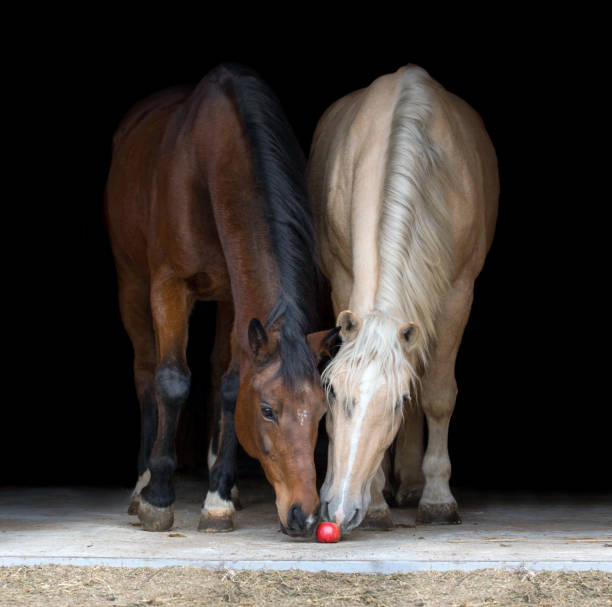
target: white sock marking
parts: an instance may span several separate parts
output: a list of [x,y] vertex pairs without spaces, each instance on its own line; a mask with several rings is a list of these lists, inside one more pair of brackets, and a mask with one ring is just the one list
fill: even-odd
[[212,448],[213,441],[211,439],[208,450],[207,457],[207,463],[209,471],[211,470],[215,463],[218,456],[214,454]]
[[146,469],[139,477],[137,481],[136,485],[133,491],[132,496],[140,495],[141,491],[149,484],[151,476],[149,469]]
[[202,510],[203,514],[215,517],[223,516],[227,516],[233,513],[235,510],[232,500],[225,500],[220,497],[217,491],[213,492],[208,491]]

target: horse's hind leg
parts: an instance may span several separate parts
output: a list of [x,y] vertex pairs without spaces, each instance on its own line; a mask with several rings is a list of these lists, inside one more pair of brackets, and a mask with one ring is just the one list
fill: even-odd
[[231,334],[233,326],[234,313],[232,304],[223,303],[218,305],[217,316],[217,331],[213,356],[213,370],[219,373],[222,367],[227,369],[221,379],[217,403],[218,409],[216,432],[209,450],[209,483],[208,492],[202,507],[198,530],[208,532],[217,532],[232,531],[234,527],[234,514],[239,505],[238,492],[235,482],[237,441],[234,423],[234,414],[239,385],[239,369],[237,352],[232,357],[231,344]]
[[[214,422],[212,434],[210,438],[207,456],[208,472],[210,477],[219,452],[219,448],[222,438],[220,434],[222,429],[221,386],[224,372],[230,367],[231,357],[231,336],[234,320],[234,311],[232,302],[217,302],[215,341],[211,357],[211,378],[214,412]],[[231,490],[231,499],[236,510],[240,510],[241,506],[238,489],[235,483]]]
[[216,459],[209,473],[209,485],[207,494],[202,507],[198,530],[208,532],[225,532],[234,530],[234,519],[235,507],[232,497],[232,490],[235,486],[236,460],[237,439],[234,424],[234,413],[239,385],[239,373],[237,367],[232,367],[223,375],[221,391],[221,413],[219,427],[218,451]]
[[417,514],[417,523],[461,523],[456,502],[450,490],[449,483],[451,472],[451,466],[448,450],[448,429],[456,398],[457,388],[455,377],[455,361],[471,306],[473,290],[473,284],[462,283],[453,287],[445,299],[437,327],[438,338],[422,387],[422,406],[427,420],[428,434],[428,444],[423,463],[423,471],[425,483]]
[[378,469],[372,482],[370,490],[371,498],[367,513],[359,527],[360,529],[380,531],[393,529],[395,526],[391,517],[389,506],[383,494],[385,486],[385,472],[382,464]]
[[396,439],[394,458],[394,474],[397,484],[395,495],[395,503],[399,506],[417,505],[422,494],[424,483],[422,468],[423,458],[423,445],[424,415],[419,403],[408,402],[404,408],[404,418]]
[[156,362],[156,349],[150,305],[149,286],[147,281],[119,267],[119,303],[122,320],[133,346],[134,352],[133,368],[135,385],[140,407],[141,434],[138,461],[138,480],[134,489],[128,511],[131,514],[138,514],[141,490],[148,484],[149,478],[148,462],[157,430],[157,409],[154,392],[154,377]]
[[175,452],[175,436],[180,412],[188,396],[190,387],[190,373],[186,360],[186,351],[188,332],[188,321],[194,300],[183,280],[172,277],[153,282],[151,289],[151,306],[157,345],[157,363],[155,373],[155,396],[157,403],[157,432],[149,460],[150,480],[146,487],[142,488],[138,515],[145,530],[160,531],[169,529],[173,523],[173,506],[175,496],[172,479],[176,467]]

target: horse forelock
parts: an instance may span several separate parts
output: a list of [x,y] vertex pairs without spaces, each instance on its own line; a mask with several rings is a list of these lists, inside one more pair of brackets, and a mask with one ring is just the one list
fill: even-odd
[[386,410],[393,411],[399,402],[403,403],[405,396],[414,403],[419,381],[417,369],[406,355],[398,335],[399,320],[377,311],[364,315],[360,330],[352,341],[342,344],[338,352],[322,373],[322,383],[328,395],[328,401],[332,407],[338,406],[338,399],[329,398],[332,388],[341,390],[343,395],[351,395],[359,384],[366,369],[376,377],[380,377],[385,389],[385,400],[384,405]]

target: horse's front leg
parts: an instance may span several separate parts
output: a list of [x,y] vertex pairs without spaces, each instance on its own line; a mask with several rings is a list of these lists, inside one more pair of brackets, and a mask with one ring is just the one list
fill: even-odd
[[461,523],[456,501],[450,489],[451,464],[448,451],[448,430],[457,395],[457,386],[455,378],[455,363],[464,328],[468,320],[472,299],[472,283],[460,283],[449,291],[439,318],[437,330],[438,340],[428,369],[422,383],[422,406],[427,420],[428,434],[428,443],[422,466],[425,483],[419,504],[417,518],[417,523]]
[[151,303],[157,346],[157,362],[154,388],[157,407],[157,433],[150,456],[148,469],[150,474],[149,483],[141,490],[138,514],[144,529],[150,531],[162,531],[171,528],[174,518],[173,507],[175,495],[172,479],[176,467],[175,438],[178,421],[181,410],[188,397],[190,386],[190,373],[186,360],[186,351],[188,332],[188,319],[194,302],[183,280],[172,278],[154,282],[151,289]]

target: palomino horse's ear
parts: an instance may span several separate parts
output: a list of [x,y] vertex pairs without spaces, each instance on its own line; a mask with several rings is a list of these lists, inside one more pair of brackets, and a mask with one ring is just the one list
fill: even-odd
[[402,345],[407,353],[414,349],[420,340],[420,329],[415,323],[409,322],[401,325],[398,330],[398,337]]
[[353,340],[357,335],[361,327],[362,322],[360,318],[350,310],[341,311],[338,316],[336,324],[340,327],[340,334],[342,341],[347,342]]
[[255,361],[262,358],[262,354],[266,351],[268,343],[268,337],[265,329],[258,318],[254,318],[249,322],[248,333],[248,339],[252,354]]
[[326,330],[313,333],[307,335],[307,341],[311,349],[317,358],[317,365],[320,373],[324,369],[325,365],[334,357],[342,342],[340,335],[340,327],[336,327],[330,331]]

